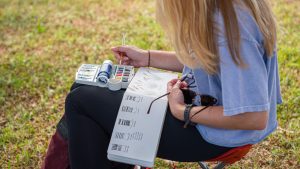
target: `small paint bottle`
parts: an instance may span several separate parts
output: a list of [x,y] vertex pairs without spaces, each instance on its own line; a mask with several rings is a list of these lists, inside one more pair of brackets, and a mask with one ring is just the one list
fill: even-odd
[[102,65],[98,74],[97,79],[98,81],[103,83],[106,84],[107,84],[108,80],[110,77],[112,69],[113,64],[112,61],[108,60],[105,60]]

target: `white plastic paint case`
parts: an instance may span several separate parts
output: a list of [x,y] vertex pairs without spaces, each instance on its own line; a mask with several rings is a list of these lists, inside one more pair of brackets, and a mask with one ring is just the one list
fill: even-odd
[[121,65],[114,65],[113,64],[111,73],[107,83],[104,83],[98,80],[98,75],[101,68],[101,65],[93,64],[82,64],[79,68],[76,73],[75,80],[76,83],[89,85],[109,88],[111,90],[116,91],[122,89],[126,89],[128,86],[134,75],[134,68],[133,66]]

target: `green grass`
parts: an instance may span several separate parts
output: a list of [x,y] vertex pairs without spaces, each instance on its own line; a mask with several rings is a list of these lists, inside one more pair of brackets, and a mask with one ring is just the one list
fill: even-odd
[[[128,32],[128,43],[146,49],[171,49],[160,28],[155,21],[154,0],[141,1],[135,0],[66,0],[62,1],[48,0],[0,0],[0,168],[40,168],[50,138],[55,130],[55,126],[64,111],[64,100],[73,81],[75,71],[81,63],[98,63],[107,58],[114,59],[109,48],[121,43],[122,32]],[[300,168],[300,42],[300,3],[295,0],[277,0],[272,3],[279,24],[278,47],[282,92],[284,103],[278,107],[279,129],[260,144],[256,145],[246,158],[228,168]],[[196,168],[196,163],[177,163],[178,168]],[[170,164],[158,159],[156,163],[156,168],[169,168]]]

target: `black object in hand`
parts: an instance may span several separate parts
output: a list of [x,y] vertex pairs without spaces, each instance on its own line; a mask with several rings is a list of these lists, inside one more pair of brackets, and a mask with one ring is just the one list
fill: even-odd
[[[197,93],[187,88],[182,89],[180,90],[182,91],[184,96],[184,100],[185,104],[193,104],[196,96],[197,96]],[[212,106],[216,104],[218,100],[213,97],[209,95],[207,95],[203,94],[205,95],[200,95],[200,102],[202,106]]]
[[182,88],[181,90],[183,94],[184,98],[185,105],[186,104],[191,104],[193,103],[195,98],[197,94],[193,91],[187,88]]

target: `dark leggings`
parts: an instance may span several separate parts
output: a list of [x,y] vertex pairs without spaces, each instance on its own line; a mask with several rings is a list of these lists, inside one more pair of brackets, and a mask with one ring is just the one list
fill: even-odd
[[[65,107],[69,133],[69,151],[71,166],[74,169],[108,169],[117,164],[107,159],[107,152],[108,146],[115,122],[120,104],[125,90],[115,91],[111,91],[106,88],[95,87],[91,86],[82,86],[75,84],[66,99]],[[168,108],[159,145],[157,156],[161,158],[175,161],[188,162],[204,161],[216,157],[229,150],[231,148],[217,146],[206,142],[201,136],[195,127],[183,128],[183,122],[173,117]],[[118,169],[129,168],[133,166],[119,163]]]

